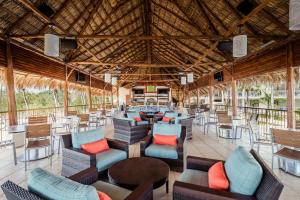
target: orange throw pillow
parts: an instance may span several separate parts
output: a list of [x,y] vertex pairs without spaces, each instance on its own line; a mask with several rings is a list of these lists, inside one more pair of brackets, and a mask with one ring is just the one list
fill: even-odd
[[102,192],[98,191],[97,191],[99,199],[100,200],[112,200],[108,195]]
[[209,188],[213,189],[222,190],[227,190],[229,187],[229,182],[226,175],[223,164],[221,161],[214,164],[214,165],[209,168],[208,173],[208,182]]
[[95,154],[108,150],[109,150],[109,146],[106,139],[102,139],[94,142],[81,145],[81,148],[86,151],[90,153]]
[[135,117],[134,120],[138,122],[141,122],[142,121],[141,117]]
[[171,118],[167,117],[163,117],[162,121],[165,122],[170,122]]
[[173,135],[169,136],[156,134],[152,137],[154,137],[153,143],[156,144],[162,145],[166,145],[177,146],[177,137],[176,135],[172,136]]

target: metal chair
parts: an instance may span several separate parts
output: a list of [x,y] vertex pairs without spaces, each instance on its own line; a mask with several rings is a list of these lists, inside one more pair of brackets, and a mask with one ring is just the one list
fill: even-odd
[[257,151],[259,155],[260,147],[261,145],[266,146],[272,146],[272,139],[271,134],[267,133],[263,133],[261,132],[259,127],[258,122],[253,120],[254,121],[250,121],[251,134],[251,138],[250,140],[251,144],[251,148],[253,148],[255,144],[256,146],[257,144]]
[[[250,119],[244,119],[246,120],[245,124],[240,124],[235,127],[235,134],[237,138],[237,134],[238,130],[240,130],[240,134],[242,137],[243,132],[246,131],[249,133],[249,137],[250,139],[251,140],[251,136],[250,136],[251,134],[250,121],[254,121],[252,120],[257,121],[258,119],[258,114],[254,114],[252,113],[249,118]],[[252,142],[250,140],[250,143]]]
[[80,120],[79,125],[79,132],[81,128],[84,128],[85,131],[88,129],[90,124],[89,123],[89,114],[77,114],[77,116]]
[[[30,159],[30,150],[33,149],[37,149],[44,148],[45,150],[45,155],[48,155],[48,158],[50,158],[50,164],[52,167],[52,134],[51,125],[49,124],[31,124],[27,126],[25,137],[24,156],[25,154],[25,171],[27,171],[27,159],[31,160]],[[47,151],[47,147],[48,149],[48,154]]]
[[[232,117],[227,115],[227,113],[218,113],[217,116],[217,121],[218,137],[222,137],[228,139],[235,139],[234,134],[234,127],[232,123]],[[223,131],[225,130],[226,132],[226,136],[223,135]],[[229,131],[229,135],[228,133]],[[222,132],[222,136],[221,134]]]
[[296,129],[300,129],[300,120],[296,120],[295,127]]
[[216,136],[218,136],[217,121],[216,112],[212,111],[210,111],[207,116],[206,123],[204,123],[204,135],[207,132],[208,135],[208,132],[210,126],[215,126],[216,134]]
[[67,111],[67,116],[75,116],[79,113],[77,111]]
[[12,146],[14,159],[14,164],[17,165],[16,151],[15,144],[13,140],[7,140],[3,141],[0,141],[0,148],[6,147],[8,146]]

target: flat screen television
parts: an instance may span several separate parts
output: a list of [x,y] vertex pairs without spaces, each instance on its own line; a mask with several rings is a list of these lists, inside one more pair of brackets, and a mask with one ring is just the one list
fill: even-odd
[[133,90],[134,94],[144,94],[144,90],[142,89],[135,89]]
[[86,81],[86,75],[80,72],[76,71],[75,74],[75,76],[76,82],[83,83],[87,82]]
[[146,92],[149,93],[155,93],[156,91],[156,86],[146,86]]
[[223,80],[223,71],[219,72],[218,72],[214,74],[214,80],[219,81],[217,82],[222,82]]
[[158,89],[157,93],[160,94],[168,94],[169,90],[170,89]]

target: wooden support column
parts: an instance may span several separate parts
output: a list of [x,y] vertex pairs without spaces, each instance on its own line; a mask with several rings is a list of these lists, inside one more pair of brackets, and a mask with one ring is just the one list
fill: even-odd
[[119,86],[117,86],[117,107],[118,109],[120,105],[119,96]]
[[93,105],[92,100],[91,87],[91,83],[92,79],[90,74],[89,79],[90,77],[89,81],[88,94],[88,101],[89,109],[92,109]]
[[209,86],[209,100],[210,110],[213,111],[214,107],[214,103],[213,105],[214,99],[214,90],[213,86]]
[[199,105],[199,89],[196,89],[196,94],[197,98],[196,96],[197,104],[197,108]]
[[5,70],[6,80],[7,95],[8,105],[8,111],[9,125],[16,125],[18,124],[17,117],[17,112],[15,96],[14,73],[13,75],[13,60],[10,42],[10,40],[7,40],[6,43],[6,54],[7,66]]
[[292,45],[290,42],[288,48],[287,67],[287,82],[286,86],[287,92],[287,127],[290,128],[294,128],[295,126],[295,112],[294,114],[295,108],[295,92],[294,94],[295,88],[295,83],[294,70],[293,65],[294,67],[293,52]]
[[68,110],[68,68],[66,64],[65,67],[65,76],[64,91],[64,112],[65,116],[67,116]]
[[112,109],[114,105],[113,100],[114,102],[113,95],[113,85],[111,88],[111,99]]
[[237,106],[238,102],[237,97],[237,93],[236,80],[234,80],[232,79],[231,83],[231,87],[232,103],[232,116],[237,116]]

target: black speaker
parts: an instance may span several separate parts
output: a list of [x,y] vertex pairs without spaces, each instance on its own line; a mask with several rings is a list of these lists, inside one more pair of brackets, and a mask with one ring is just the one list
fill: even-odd
[[48,5],[44,2],[40,4],[37,8],[40,12],[42,12],[45,16],[50,17],[52,17],[55,11]]
[[61,51],[66,51],[70,50],[77,49],[78,45],[76,39],[66,39],[64,38],[60,40],[60,47]]
[[218,72],[214,74],[214,80],[219,81],[217,82],[222,82],[223,80],[223,71],[219,72]]
[[80,72],[76,71],[75,74],[75,76],[76,82],[83,83],[87,82],[86,81],[86,75]]
[[223,52],[227,52],[232,53],[233,48],[233,44],[231,40],[228,40],[224,41],[220,41],[217,47],[219,51]]
[[238,11],[245,15],[247,15],[255,8],[257,4],[252,0],[243,0],[238,4],[237,9]]

